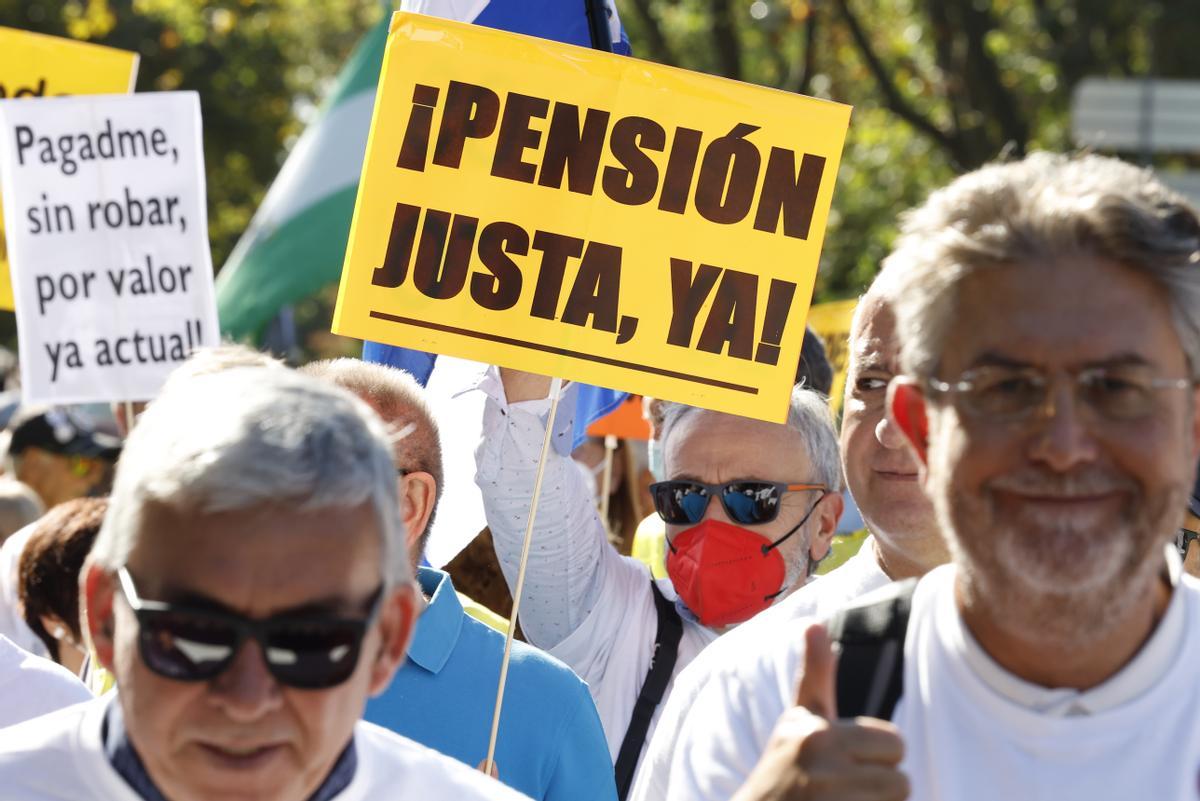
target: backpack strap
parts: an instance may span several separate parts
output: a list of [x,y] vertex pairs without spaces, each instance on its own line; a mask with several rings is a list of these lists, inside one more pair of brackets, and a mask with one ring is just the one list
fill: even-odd
[[615,765],[616,784],[620,801],[625,801],[631,789],[635,770],[644,745],[654,712],[664,697],[677,661],[679,644],[682,636],[682,620],[673,602],[667,600],[652,579],[651,584],[658,620],[655,647],[650,666],[636,702],[627,731],[621,745]]
[[840,645],[837,673],[837,692],[838,716],[843,719],[863,716],[889,720],[902,693],[903,687],[903,655],[906,632],[917,578],[891,584],[858,600],[834,614],[827,625],[831,639]]

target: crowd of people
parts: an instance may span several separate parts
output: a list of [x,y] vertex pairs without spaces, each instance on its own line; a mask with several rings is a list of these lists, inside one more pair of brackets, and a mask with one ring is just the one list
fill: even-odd
[[[661,400],[650,402],[649,495],[665,549],[652,564],[619,551],[597,507],[595,483],[563,447],[542,452],[552,402],[550,378],[493,366],[475,388],[486,395],[476,472],[499,575],[515,593],[538,467],[544,472],[518,613],[523,640],[511,644],[422,554],[446,484],[437,421],[422,387],[405,372],[351,358],[291,366],[241,345],[196,351],[130,426],[122,443],[65,410],[18,410],[8,424],[8,486],[0,502],[0,797],[33,801],[104,799],[132,801],[534,798],[558,801],[1087,799],[1200,799],[1200,543],[1200,215],[1147,171],[1104,156],[1034,154],[960,176],[902,218],[899,239],[855,310],[840,422],[829,409],[830,367],[811,333],[782,425]],[[848,491],[868,530],[860,550],[834,570],[816,576],[834,541]],[[489,747],[497,686],[508,661],[494,754]]]

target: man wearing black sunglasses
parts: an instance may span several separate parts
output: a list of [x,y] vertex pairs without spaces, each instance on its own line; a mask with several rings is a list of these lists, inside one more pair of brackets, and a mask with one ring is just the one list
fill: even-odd
[[416,609],[386,431],[375,415],[350,394],[282,369],[251,368],[179,381],[152,403],[130,436],[120,463],[107,516],[81,580],[89,633],[98,659],[116,677],[117,693],[0,732],[0,784],[4,797],[32,801],[59,799],[138,801],[237,799],[261,801],[344,801],[435,798],[516,799],[516,794],[478,772],[359,719],[367,697],[384,689],[406,653]]

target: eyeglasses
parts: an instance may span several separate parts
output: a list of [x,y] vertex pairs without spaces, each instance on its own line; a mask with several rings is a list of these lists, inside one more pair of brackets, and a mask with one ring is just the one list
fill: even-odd
[[370,624],[378,613],[383,595],[382,585],[372,596],[367,617],[359,619],[305,616],[281,616],[264,619],[252,619],[229,613],[191,608],[175,604],[141,599],[127,570],[123,567],[117,572],[121,587],[137,619],[139,627],[139,651],[145,666],[160,676],[180,681],[202,681],[212,679],[227,669],[246,640],[253,639],[260,645],[269,672],[280,684],[303,689],[329,688],[347,680],[356,668],[363,639]]
[[[1023,421],[1048,408],[1051,394],[1052,380],[1038,369],[985,366],[965,371],[957,381],[950,383],[932,377],[927,383],[929,390],[936,394],[951,394],[957,397],[963,410],[978,417],[1004,421]],[[1116,367],[1099,367],[1083,369],[1072,374],[1077,399],[1100,418],[1110,421],[1130,421],[1147,417],[1156,410],[1157,391],[1167,389],[1187,389],[1194,386],[1192,380],[1156,377],[1147,366],[1124,365]]]
[[777,516],[781,498],[787,492],[814,490],[825,492],[827,487],[817,484],[791,484],[754,480],[739,480],[718,484],[708,484],[687,480],[670,480],[653,484],[649,487],[657,512],[666,523],[674,525],[696,524],[702,520],[712,496],[718,496],[726,513],[733,522],[744,525],[756,525],[771,522]]
[[1180,528],[1177,533],[1175,541],[1180,553],[1182,559],[1186,560],[1189,548],[1193,542],[1200,538],[1200,532],[1184,528]]

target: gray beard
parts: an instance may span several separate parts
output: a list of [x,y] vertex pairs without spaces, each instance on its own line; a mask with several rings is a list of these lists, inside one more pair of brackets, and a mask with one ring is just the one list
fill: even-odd
[[1183,498],[1166,497],[1149,504],[1143,495],[1136,498],[1123,515],[1102,529],[1079,530],[1068,525],[1044,526],[1000,522],[991,501],[977,502],[947,488],[934,499],[935,510],[959,572],[963,601],[984,610],[995,625],[1027,641],[1044,642],[1055,647],[1091,646],[1104,641],[1123,623],[1153,585],[1161,571],[1166,534],[1158,534],[1170,528],[1172,502]]
[[785,576],[781,594],[773,600],[773,605],[781,601],[806,584],[810,576],[810,568],[815,569],[816,565],[811,565],[810,552],[810,538],[809,525],[807,522],[804,527],[793,535],[794,539],[800,539],[799,547],[794,553],[793,558],[785,558]]

